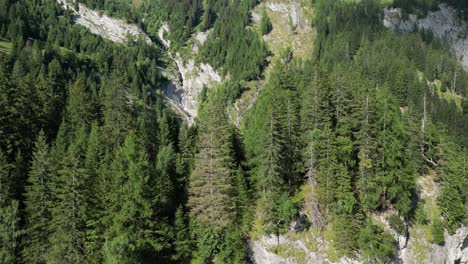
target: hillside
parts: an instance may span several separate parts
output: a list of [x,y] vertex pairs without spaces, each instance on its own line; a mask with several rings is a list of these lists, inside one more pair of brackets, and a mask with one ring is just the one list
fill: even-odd
[[369,0],[355,1],[301,0],[105,0],[52,1],[0,0],[0,263],[246,263],[269,264],[337,263],[468,263],[467,201],[468,197],[468,135],[467,6],[464,1]]

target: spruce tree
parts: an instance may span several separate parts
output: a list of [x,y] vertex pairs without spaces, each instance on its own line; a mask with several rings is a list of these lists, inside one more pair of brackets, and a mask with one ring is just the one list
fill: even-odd
[[0,262],[7,264],[13,264],[18,263],[17,250],[19,242],[19,238],[21,234],[20,227],[19,202],[15,200],[11,200],[7,201],[2,201],[0,205]]
[[118,76],[122,73],[116,71],[112,73],[113,80],[107,80],[103,85],[103,98],[102,102],[103,106],[103,115],[104,119],[103,132],[106,136],[105,139],[106,147],[111,150],[117,149],[124,141],[130,127],[131,121],[131,112],[128,88],[128,83],[122,76]]
[[214,98],[213,101],[209,101],[202,110],[200,122],[200,151],[196,157],[195,168],[190,176],[188,205],[190,209],[190,214],[193,219],[204,226],[214,228],[218,227],[223,227],[231,223],[233,219],[232,196],[233,188],[232,184],[233,170],[233,165],[232,148],[230,144],[227,119],[223,102],[218,98]]
[[[108,193],[109,197],[107,200],[105,221],[107,227],[104,235],[105,239],[104,248],[105,261],[109,263],[139,263],[143,253],[159,252],[167,246],[167,240],[163,237],[171,235],[165,228],[165,225],[161,218],[154,222],[153,216],[152,199],[152,187],[148,184],[150,179],[150,169],[146,154],[140,144],[136,139],[134,133],[130,132],[123,145],[117,152],[109,171],[112,175]],[[159,228],[158,232],[153,228]]]
[[2,152],[0,152],[0,225],[0,262],[11,264],[17,263],[17,249],[20,235],[19,222],[19,204],[17,200],[12,199],[10,174],[11,172],[11,168]]
[[186,217],[183,210],[182,206],[179,206],[176,211],[175,215],[174,228],[174,236],[175,234],[173,245],[175,253],[171,258],[179,263],[188,263],[190,259],[192,249],[189,235],[189,231]]
[[102,219],[104,208],[101,198],[106,187],[101,186],[101,176],[100,172],[103,153],[101,147],[100,130],[96,123],[94,123],[91,128],[87,142],[86,155],[84,162],[84,166],[85,174],[87,175],[85,185],[86,187],[83,191],[87,200],[86,225],[86,237],[85,244],[87,259],[89,261],[102,262],[102,257],[101,248],[104,240],[103,237],[103,228]]
[[65,260],[72,263],[81,263],[85,261],[86,257],[86,251],[84,247],[86,222],[87,202],[86,191],[87,175],[83,165],[83,156],[86,145],[86,141],[87,135],[83,129],[79,129],[73,139],[60,163],[60,169],[55,172],[58,172],[56,181],[53,187],[56,199],[52,208],[52,219],[50,225],[50,230],[53,231],[49,238],[50,248],[47,257],[47,262],[52,263],[60,263]]
[[69,92],[69,96],[67,109],[68,117],[70,123],[73,128],[78,128],[84,125],[89,126],[93,117],[92,100],[91,96],[88,92],[84,81],[79,79],[70,87]]
[[22,251],[22,255],[25,262],[32,263],[45,263],[49,245],[48,238],[51,232],[49,228],[51,217],[51,208],[53,201],[51,186],[52,177],[53,177],[49,154],[49,148],[45,140],[44,132],[41,132],[37,139],[34,151],[32,163],[29,174],[28,183],[25,194],[25,208],[26,228],[25,236],[23,240]]

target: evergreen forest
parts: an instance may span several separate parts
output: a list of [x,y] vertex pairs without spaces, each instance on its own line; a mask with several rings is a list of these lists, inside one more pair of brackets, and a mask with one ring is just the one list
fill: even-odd
[[[424,230],[429,242],[443,246],[447,237],[466,231],[468,188],[468,73],[443,41],[424,31],[405,34],[384,27],[381,21],[384,7],[398,7],[406,14],[415,13],[422,17],[444,3],[454,7],[461,22],[468,18],[468,2],[463,0],[360,0],[301,0],[313,10],[306,27],[314,27],[315,41],[296,44],[314,51],[304,57],[297,56],[291,48],[276,50],[266,43],[275,31],[276,18],[268,16],[272,0],[76,0],[76,6],[82,5],[140,28],[151,39],[136,38],[117,43],[93,33],[76,22],[76,15],[56,1],[38,0],[0,0],[0,263],[10,264],[81,263],[255,263],[252,242],[270,237],[277,243],[267,250],[279,256],[309,263],[301,251],[292,254],[279,238],[302,240],[310,250],[323,253],[330,262],[353,258],[360,263],[398,263],[399,237],[416,238],[416,228]],[[169,52],[190,53],[194,33],[210,32],[193,60],[199,64],[210,64],[220,75],[223,81],[203,90],[194,124],[187,123],[164,97],[168,80],[162,73]],[[255,102],[242,113],[240,123],[234,122],[230,111],[249,91],[256,89]],[[162,24],[171,29],[166,36],[172,44],[169,50],[162,43],[159,33]],[[437,195],[423,196],[426,182],[436,185]],[[315,241],[326,241],[319,250]],[[261,10],[256,21],[253,10]],[[291,35],[299,31],[291,25]]]

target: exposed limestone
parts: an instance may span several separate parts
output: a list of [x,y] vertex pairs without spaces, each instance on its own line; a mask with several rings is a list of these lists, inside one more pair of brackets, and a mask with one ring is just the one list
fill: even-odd
[[195,54],[197,54],[200,48],[201,48],[208,38],[209,35],[211,31],[203,31],[196,34],[193,39],[193,47],[192,52]]
[[166,40],[165,34],[168,34],[169,32],[169,27],[167,23],[165,22],[164,22],[158,32],[158,36],[161,42],[164,46],[165,48],[169,48],[171,45],[171,41],[167,39]]
[[174,61],[180,74],[180,80],[173,85],[170,85],[166,91],[167,96],[180,104],[183,109],[193,118],[197,116],[198,106],[198,97],[204,86],[211,87],[213,84],[221,82],[221,76],[213,69],[211,65],[203,64],[196,65],[193,59],[189,59],[185,64],[177,52]]
[[[250,247],[252,259],[255,264],[296,264],[301,263],[326,264],[331,263],[327,258],[325,254],[319,251],[317,252],[310,251],[304,243],[300,240],[291,240],[281,235],[278,237],[274,236],[262,237],[259,241],[250,241]],[[284,258],[272,252],[277,245],[289,247],[293,251],[301,252],[303,254],[296,254],[292,253],[290,257]],[[332,262],[339,264],[357,264],[361,262],[355,260],[343,258],[336,262]]]
[[[284,3],[266,2],[266,7],[269,9],[274,12],[281,13],[285,19],[287,19],[291,18],[293,26],[296,27],[303,29],[306,28],[309,22],[305,19],[303,17],[301,11],[301,6],[298,2],[294,1],[290,2],[292,3]],[[253,15],[254,18],[259,15]]]
[[129,36],[134,39],[141,37],[143,37],[148,44],[152,43],[150,39],[140,28],[135,25],[128,24],[121,20],[112,18],[106,15],[101,14],[98,12],[88,8],[84,5],[80,3],[78,6],[78,10],[75,9],[75,4],[71,2],[67,2],[66,0],[57,0],[64,8],[72,11],[75,15],[74,21],[79,24],[84,26],[92,33],[103,37],[115,42],[122,43],[128,40]]
[[456,12],[453,8],[444,4],[441,4],[438,11],[428,13],[427,17],[418,19],[416,15],[410,14],[405,21],[402,17],[402,11],[398,8],[390,8],[384,9],[384,18],[383,23],[385,27],[399,30],[401,32],[413,32],[415,29],[429,31],[433,33],[435,37],[447,43],[451,48],[454,55],[461,63],[465,70],[468,70],[468,37],[466,34],[468,25],[457,17]]
[[[172,104],[175,104],[186,113],[187,120],[189,124],[193,124],[194,120],[198,113],[199,96],[204,86],[205,87],[209,88],[216,84],[221,82],[221,76],[211,65],[202,63],[197,65],[193,59],[184,60],[178,52],[174,55],[169,54],[169,58],[173,61],[175,71],[170,71],[166,69],[161,69],[162,73],[170,82],[165,90],[165,97],[170,100]],[[158,34],[162,43],[168,48],[170,48],[170,41],[164,38],[165,34],[169,33],[169,28],[167,24],[163,24]],[[208,33],[202,33],[195,36],[195,41],[201,45],[205,42]]]
[[[374,223],[383,226],[386,232],[391,233],[397,242],[398,252],[394,259],[388,263],[409,264],[417,263],[426,264],[440,263],[443,264],[468,263],[468,227],[464,226],[460,227],[452,236],[445,232],[445,244],[441,246],[436,244],[432,244],[426,240],[426,230],[422,227],[417,225],[409,228],[408,237],[404,234],[399,234],[391,228],[387,219],[392,215],[396,215],[398,211],[390,209],[384,212],[372,214],[371,218]],[[262,237],[256,241],[251,241],[250,244],[252,257],[256,264],[268,264],[272,263],[277,264],[322,263],[331,263],[323,252],[327,250],[328,246],[326,242],[321,238],[316,236],[311,232],[307,239],[314,239],[316,246],[317,252],[312,251],[306,247],[305,243],[310,244],[309,241],[305,241],[303,236],[299,239],[289,239],[288,237],[298,237],[293,235],[293,229],[288,233],[287,237],[280,236],[279,240],[274,236],[266,236]],[[436,201],[439,191],[439,186],[434,180],[432,175],[426,175],[418,179],[418,184],[420,187],[420,197],[426,202],[426,206]],[[292,256],[287,257],[274,254],[274,248],[278,245],[287,248],[301,250],[306,258],[300,260],[296,257]],[[355,259],[343,259],[333,263],[340,263],[344,264],[355,263],[363,263]],[[430,214],[434,208],[427,207],[425,212]]]
[[[320,246],[318,251],[314,252],[308,249],[302,240],[292,240],[280,235],[279,239],[275,236],[265,236],[255,241],[250,241],[250,251],[252,259],[255,264],[288,264],[309,263],[326,264],[330,263],[351,264],[364,263],[355,259],[342,258],[337,262],[332,262],[328,260],[326,255],[322,252],[324,245]],[[456,231],[454,235],[445,234],[445,244],[442,246],[425,242],[424,246],[428,247],[428,253],[422,262],[423,264],[442,263],[468,263],[468,227],[462,227]],[[410,238],[407,245],[401,248],[406,243],[400,240],[400,248],[398,256],[390,263],[398,263],[405,264],[420,263],[412,250],[414,249],[413,245],[417,240]],[[277,245],[284,246],[293,250],[299,251],[304,253],[285,257],[282,257],[274,253],[274,249]],[[299,255],[303,258],[299,260]]]

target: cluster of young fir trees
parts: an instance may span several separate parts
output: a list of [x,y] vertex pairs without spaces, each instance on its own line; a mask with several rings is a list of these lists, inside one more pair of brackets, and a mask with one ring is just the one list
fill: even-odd
[[[244,159],[241,140],[224,115],[219,115],[225,108],[225,95],[215,95],[204,106],[200,120],[200,153],[194,158],[198,148],[197,129],[181,126],[173,113],[164,107],[158,96],[160,78],[157,69],[159,50],[141,40],[120,45],[110,43],[74,24],[71,14],[52,1],[1,1],[1,37],[12,41],[13,48],[9,54],[1,54],[1,125],[0,186],[2,199],[0,225],[1,232],[0,257],[2,263],[138,263],[153,262],[170,263],[205,262],[215,259],[222,262],[246,262],[245,229],[239,227],[246,221],[249,193],[242,163]],[[248,16],[248,7],[234,3],[231,12],[238,12],[239,5],[244,8],[243,17]],[[209,172],[212,182],[205,181]]]
[[1,124],[0,129],[0,194],[1,198],[0,217],[0,263],[139,263],[147,261],[176,262],[185,256],[173,254],[176,234],[181,242],[187,225],[184,210],[186,176],[191,166],[195,140],[195,130],[180,126],[174,115],[163,106],[157,95],[159,76],[157,69],[158,50],[141,40],[120,45],[110,43],[74,24],[71,15],[53,1],[1,1],[1,37],[11,40],[13,47],[9,54],[0,53]]
[[[268,231],[276,233],[286,230],[299,205],[296,200],[305,194],[297,187],[308,185],[309,191],[302,205],[313,212],[308,217],[313,227],[320,230],[331,228],[335,234],[334,246],[341,256],[355,256],[358,252],[364,260],[372,262],[386,262],[394,256],[396,247],[392,236],[373,223],[370,217],[373,213],[392,210],[399,214],[389,220],[396,232],[408,236],[408,227],[414,224],[431,224],[436,243],[443,243],[443,229],[451,233],[466,221],[467,176],[466,167],[467,119],[466,114],[467,74],[440,43],[426,33],[403,35],[383,29],[379,20],[382,7],[377,1],[363,1],[359,3],[347,3],[340,1],[315,1],[317,36],[313,61],[286,61],[288,55],[276,65],[271,78],[247,118],[245,125],[245,146],[254,184],[257,189],[259,210]],[[443,221],[430,219],[425,215],[416,182],[420,176],[436,171],[436,180],[441,186],[438,203]],[[462,97],[460,104],[447,100],[442,94],[449,91]],[[430,84],[436,80],[442,83],[442,91],[438,91]]]
[[[440,96],[426,81],[440,80],[444,88],[467,97],[466,74],[449,54],[429,34],[401,36],[383,29],[378,21],[381,8],[377,2],[369,0],[358,3],[315,1],[318,34],[313,61],[288,60],[287,54],[274,64],[271,76],[254,107],[248,112],[241,132],[231,125],[226,114],[226,102],[239,94],[240,80],[256,79],[261,73],[266,53],[261,37],[249,29],[244,33],[254,1],[167,1],[160,3],[171,28],[171,38],[182,45],[199,26],[203,31],[212,28],[211,36],[201,52],[201,58],[224,70],[231,81],[210,92],[207,100],[201,104],[197,127],[182,126],[158,98],[157,49],[141,41],[117,45],[107,42],[72,23],[70,14],[62,11],[56,2],[0,1],[1,36],[13,41],[13,49],[9,55],[1,54],[0,82],[1,96],[0,160],[1,230],[0,258],[2,263],[151,263],[155,261],[163,263],[245,263],[248,259],[247,242],[254,214],[260,221],[264,233],[278,235],[289,230],[289,224],[303,207],[311,207],[310,226],[320,230],[331,228],[336,235],[334,246],[340,255],[359,256],[368,261],[386,261],[394,255],[396,248],[392,237],[370,220],[371,213],[393,209],[399,214],[391,222],[394,229],[403,234],[415,223],[432,223],[437,236],[445,230],[452,232],[465,221],[466,185],[466,99],[457,105]],[[443,221],[434,222],[424,215],[423,205],[418,196],[417,177],[435,170],[441,189],[438,201]],[[143,27],[154,37],[159,21],[151,15]],[[298,191],[309,185],[307,198]],[[112,5],[96,3],[96,7],[104,9]],[[142,2],[141,8],[153,8]]]

